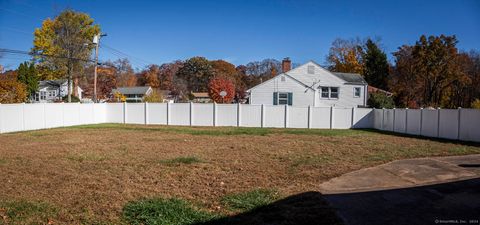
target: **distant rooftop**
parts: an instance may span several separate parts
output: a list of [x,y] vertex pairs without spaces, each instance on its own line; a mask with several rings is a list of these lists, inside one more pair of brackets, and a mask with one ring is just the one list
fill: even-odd
[[346,81],[349,84],[367,84],[367,83],[360,74],[354,73],[348,73],[332,72],[334,75],[341,79]]
[[112,93],[119,92],[122,94],[146,94],[147,92],[151,87],[149,86],[138,86],[134,87],[121,87],[112,90]]

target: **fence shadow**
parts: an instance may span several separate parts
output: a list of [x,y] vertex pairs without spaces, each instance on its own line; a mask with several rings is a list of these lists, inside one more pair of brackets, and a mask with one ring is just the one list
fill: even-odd
[[458,144],[476,147],[480,147],[480,142],[465,141],[459,140],[440,138],[423,136],[411,134],[392,132],[394,131],[388,131],[380,130],[369,128],[359,128],[354,130],[360,130],[368,132],[377,133],[388,135],[391,135],[401,137],[415,138],[420,139],[434,141],[443,143],[447,143]]
[[270,204],[247,212],[221,218],[203,223],[195,224],[198,225],[222,225],[226,224],[233,225],[317,225],[329,225],[342,224],[340,219],[336,216],[334,212],[328,205],[320,192],[306,192],[296,195],[290,196]]

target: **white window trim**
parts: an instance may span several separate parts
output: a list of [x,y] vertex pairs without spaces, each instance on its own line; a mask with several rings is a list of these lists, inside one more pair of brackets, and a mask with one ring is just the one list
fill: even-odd
[[[320,95],[319,95],[321,99],[330,100],[338,100],[340,96],[340,87],[332,86],[333,87],[324,86],[320,86],[319,89]],[[331,97],[331,88],[337,88],[337,93],[338,97],[334,98],[335,97]],[[328,97],[323,97],[322,94],[322,88],[328,88]]]
[[[353,97],[356,98],[360,98],[361,96],[361,87],[354,87],[353,90]],[[359,94],[357,97],[356,93],[356,89],[359,89],[358,95]]]

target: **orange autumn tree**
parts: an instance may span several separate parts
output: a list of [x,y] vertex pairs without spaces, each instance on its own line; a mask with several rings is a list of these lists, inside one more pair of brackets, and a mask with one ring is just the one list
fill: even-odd
[[[210,97],[214,102],[221,103],[231,103],[234,97],[235,93],[235,87],[232,81],[229,80],[224,78],[215,78],[210,80],[208,87],[208,92]],[[224,91],[226,92],[226,96],[223,97],[219,94],[223,91]]]

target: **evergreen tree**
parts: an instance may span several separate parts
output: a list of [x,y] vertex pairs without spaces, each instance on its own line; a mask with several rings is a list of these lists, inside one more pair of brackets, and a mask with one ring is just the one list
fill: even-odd
[[387,90],[388,88],[389,65],[388,63],[386,54],[382,51],[379,48],[371,39],[368,39],[366,43],[365,66],[365,71],[364,76],[369,85],[382,89]]
[[19,82],[25,84],[26,88],[27,95],[29,96],[34,95],[38,88],[38,77],[36,69],[34,63],[24,62],[19,65],[18,70],[18,78],[17,78]]

